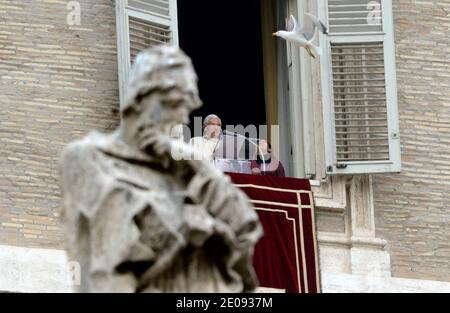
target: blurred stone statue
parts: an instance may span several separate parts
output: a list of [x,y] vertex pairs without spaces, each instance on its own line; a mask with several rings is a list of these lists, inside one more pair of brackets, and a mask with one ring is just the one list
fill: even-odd
[[63,200],[63,218],[66,225],[68,258],[81,264],[81,285],[76,290],[83,292],[242,292],[253,291],[258,285],[252,266],[253,247],[262,235],[262,229],[256,214],[244,193],[231,184],[230,179],[206,161],[174,158],[173,149],[186,155],[195,153],[189,145],[170,136],[171,131],[175,125],[189,122],[188,117],[191,111],[201,106],[197,86],[197,78],[190,59],[176,47],[160,46],[142,52],[137,56],[130,75],[125,104],[121,109],[121,126],[112,134],[91,133],[81,140],[70,143],[63,152],[60,160]]

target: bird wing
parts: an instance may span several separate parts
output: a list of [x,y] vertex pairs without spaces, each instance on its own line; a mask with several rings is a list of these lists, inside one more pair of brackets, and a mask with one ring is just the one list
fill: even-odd
[[308,13],[304,13],[304,22],[301,29],[300,30],[303,34],[307,40],[311,41],[314,40],[316,32],[316,27],[318,27],[321,32],[325,34],[328,34],[328,30],[324,23],[322,22],[316,17]]
[[302,35],[298,35],[291,38],[287,38],[286,40],[298,46],[303,47],[307,46],[309,43],[309,41],[305,39]]
[[299,27],[296,20],[293,15],[290,15],[289,22],[288,20],[287,27],[287,31],[295,31],[295,32],[299,30]]
[[308,15],[309,15],[313,21],[314,23],[319,29],[322,33],[327,35],[328,33],[328,28],[320,19],[315,16],[312,15],[308,13],[305,14]]

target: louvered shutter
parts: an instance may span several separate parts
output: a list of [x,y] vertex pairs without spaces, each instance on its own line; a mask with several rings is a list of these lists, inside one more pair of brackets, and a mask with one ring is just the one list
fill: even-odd
[[326,50],[321,59],[321,66],[327,171],[330,174],[351,174],[393,172],[399,172],[401,168],[396,83],[392,9],[390,1],[349,0],[320,0],[321,4],[319,8],[324,20],[328,20],[329,36],[323,36],[320,43]]
[[171,44],[178,45],[177,6],[176,0],[116,0],[118,51],[119,79],[121,104],[123,103],[124,91],[128,78],[130,67],[136,56],[140,51],[150,47],[162,44]]

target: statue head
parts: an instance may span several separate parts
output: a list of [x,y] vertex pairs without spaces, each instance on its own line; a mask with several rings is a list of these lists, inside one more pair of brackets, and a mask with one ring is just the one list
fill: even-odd
[[133,117],[139,116],[145,113],[151,113],[147,116],[147,124],[155,126],[164,124],[189,123],[188,116],[191,111],[201,106],[202,104],[198,94],[197,81],[197,76],[190,60],[178,47],[166,45],[163,45],[141,51],[137,56],[130,72],[128,84],[125,97],[125,103],[121,110],[121,115],[123,120]]
[[162,45],[142,51],[138,54],[131,69],[125,99],[125,103],[121,110],[122,126],[126,128],[130,138],[138,138],[142,132],[157,132],[170,135],[172,128],[177,125],[189,123],[189,113],[202,105],[198,94],[197,77],[191,61],[177,46]]

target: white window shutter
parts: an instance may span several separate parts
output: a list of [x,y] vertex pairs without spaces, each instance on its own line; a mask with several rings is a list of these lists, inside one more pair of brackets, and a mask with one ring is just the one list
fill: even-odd
[[353,174],[399,172],[401,167],[399,129],[396,82],[394,34],[391,0],[320,0],[319,12],[322,14],[321,18],[328,21],[330,35],[321,37],[321,45],[324,49],[324,54],[321,58],[321,73],[324,110],[325,144],[327,171],[330,174]]
[[118,65],[119,77],[120,99],[122,106],[124,99],[124,89],[126,86],[131,65],[135,57],[141,50],[161,44],[169,44],[178,45],[177,5],[176,0],[116,0],[116,13],[118,52]]

